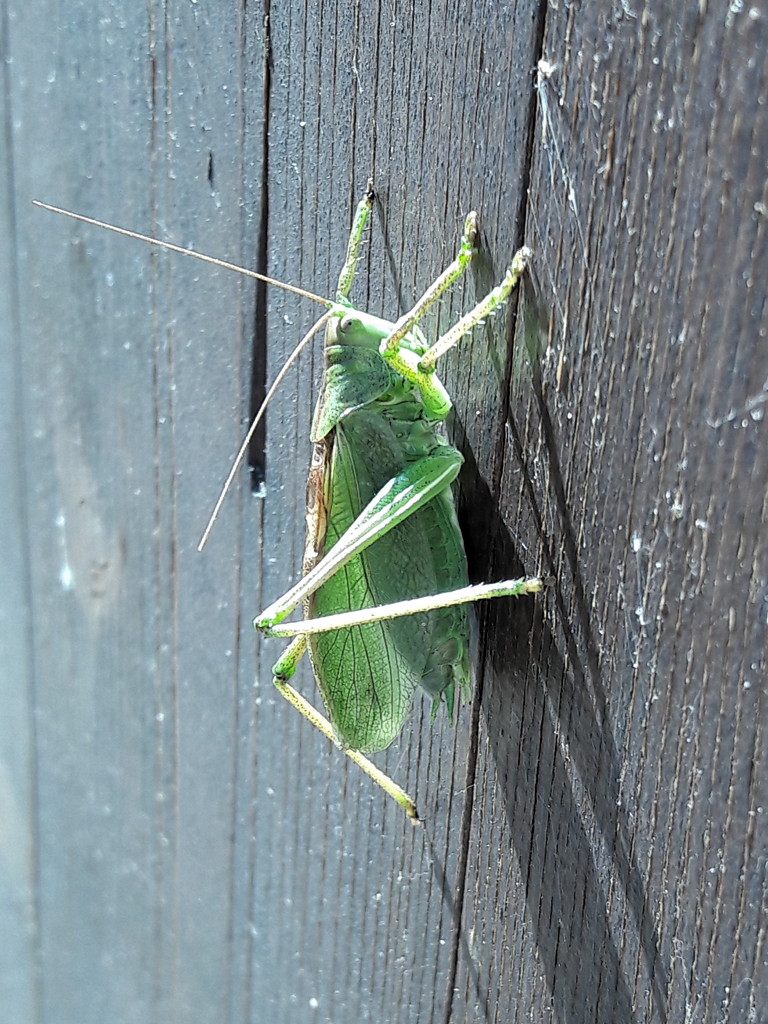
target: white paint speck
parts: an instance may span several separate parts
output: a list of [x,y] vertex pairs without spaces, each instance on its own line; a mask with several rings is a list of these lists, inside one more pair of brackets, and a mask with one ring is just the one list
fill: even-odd
[[61,586],[64,591],[69,591],[75,588],[75,579],[73,570],[68,560],[68,556],[66,538],[66,517],[63,511],[55,517],[55,524],[58,528],[59,534],[59,542],[61,557],[61,563],[59,571],[59,581]]

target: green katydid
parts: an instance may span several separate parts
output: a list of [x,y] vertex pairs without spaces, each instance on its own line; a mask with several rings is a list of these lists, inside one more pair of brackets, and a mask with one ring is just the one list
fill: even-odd
[[[464,458],[438,431],[452,405],[435,372],[435,361],[505,301],[525,270],[531,254],[525,247],[516,253],[502,282],[430,348],[416,322],[467,267],[475,250],[477,216],[469,214],[456,258],[409,311],[394,324],[354,308],[349,298],[358,251],[374,199],[371,182],[357,208],[334,302],[250,272],[245,273],[323,302],[328,308],[291,357],[291,362],[320,326],[325,326],[325,373],[310,435],[314,446],[307,488],[307,536],[302,580],[255,619],[254,626],[268,635],[296,637],[273,667],[274,681],[280,693],[402,806],[413,821],[419,820],[414,801],[364,755],[387,748],[401,731],[419,686],[433,699],[433,716],[443,701],[452,719],[457,688],[465,698],[470,691],[469,644],[466,604],[491,597],[528,594],[542,590],[543,579],[535,577],[469,586],[465,553],[451,489]],[[325,718],[288,682],[306,649],[329,717]],[[203,536],[203,544],[256,423],[289,364],[276,379],[242,447]],[[76,218],[222,265],[221,261],[71,213]],[[307,618],[297,622],[282,621],[302,602]]]

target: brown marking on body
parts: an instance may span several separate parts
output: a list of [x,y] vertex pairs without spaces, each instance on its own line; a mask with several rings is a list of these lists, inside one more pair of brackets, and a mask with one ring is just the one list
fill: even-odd
[[308,573],[320,559],[327,531],[329,498],[330,466],[333,436],[333,431],[324,438],[314,443],[311,463],[307,480],[306,503],[306,535],[303,566],[304,576]]

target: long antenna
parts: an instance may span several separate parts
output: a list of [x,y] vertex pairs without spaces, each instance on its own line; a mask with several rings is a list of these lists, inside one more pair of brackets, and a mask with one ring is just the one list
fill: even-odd
[[330,300],[298,287],[280,281],[259,273],[202,253],[139,233],[33,199],[33,205],[60,215],[168,250],[192,257],[211,264],[278,287],[329,307],[334,304]]
[[257,426],[263,416],[269,402],[285,376],[288,370],[303,349],[313,337],[336,313],[336,309],[332,308],[322,315],[298,344],[286,361],[270,387],[262,403],[247,432],[218,497],[207,524],[199,542],[197,550],[201,551],[206,543],[225,498],[231,486],[237,471],[245,456],[250,442]]
[[180,253],[283,289],[326,306],[327,310],[317,321],[294,349],[275,378],[247,432],[221,490],[198,545],[198,551],[202,551],[239,467],[243,460],[256,429],[263,416],[269,402],[291,366],[303,349],[320,329],[337,313],[338,306],[330,300],[298,287],[291,285],[220,259],[96,219],[33,199],[33,205],[57,214],[174,252]]

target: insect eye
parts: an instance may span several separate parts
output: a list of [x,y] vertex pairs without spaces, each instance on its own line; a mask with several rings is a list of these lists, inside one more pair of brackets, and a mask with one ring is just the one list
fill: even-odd
[[358,324],[357,318],[350,314],[346,314],[341,320],[338,326],[338,330],[340,333],[344,333],[348,331]]

